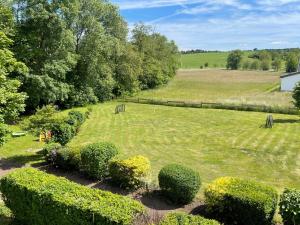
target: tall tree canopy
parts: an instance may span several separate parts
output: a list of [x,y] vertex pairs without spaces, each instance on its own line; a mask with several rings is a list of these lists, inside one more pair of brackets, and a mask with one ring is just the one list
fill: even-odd
[[0,24],[0,118],[0,123],[2,119],[7,120],[15,120],[18,116],[20,112],[24,111],[25,105],[24,103],[26,96],[24,93],[19,93],[18,90],[21,85],[20,81],[10,78],[10,75],[15,74],[26,74],[28,71],[27,67],[22,63],[17,61],[13,53],[10,49],[10,47],[14,42],[6,35],[11,35],[13,32],[13,19],[11,11],[2,5],[0,3],[0,13],[1,17]]
[[117,7],[105,0],[15,0],[14,6],[16,32],[14,36],[14,50],[17,58],[29,67],[29,73],[14,76],[23,82],[22,90],[28,94],[27,105],[28,109],[34,109],[39,106],[52,103],[67,107],[103,101],[125,94],[131,94],[141,89],[153,88],[166,82],[176,74],[178,49],[174,42],[170,42],[163,36],[154,32],[149,28],[143,25],[137,25],[133,32],[132,41],[128,41],[128,28]]

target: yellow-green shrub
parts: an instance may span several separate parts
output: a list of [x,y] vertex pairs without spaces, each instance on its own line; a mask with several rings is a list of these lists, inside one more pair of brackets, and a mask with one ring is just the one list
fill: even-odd
[[112,160],[110,163],[109,170],[112,181],[121,186],[122,187],[134,189],[141,187],[148,175],[149,177],[151,167],[149,159],[143,156],[136,156],[131,158],[123,160]]
[[201,216],[197,216],[189,215],[185,213],[181,213],[177,212],[179,213],[170,213],[166,215],[159,225],[220,225],[220,223],[214,220],[210,220],[202,217]]
[[0,188],[4,200],[7,207],[10,208],[14,216],[21,224],[32,225],[123,225],[131,225],[137,217],[145,212],[144,208],[140,203],[129,198],[96,189],[92,189],[75,183],[63,178],[48,174],[32,168],[18,169],[1,179],[0,184]]
[[211,184],[207,186],[205,191],[206,203],[211,214],[217,217],[221,221],[229,224],[250,225],[261,225],[270,224],[274,216],[276,210],[278,198],[276,190],[271,187],[252,181],[229,177],[224,177],[216,180]]

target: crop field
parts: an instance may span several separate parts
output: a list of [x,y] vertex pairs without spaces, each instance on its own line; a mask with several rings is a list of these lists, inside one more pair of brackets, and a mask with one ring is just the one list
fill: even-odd
[[273,185],[279,189],[287,186],[300,188],[300,154],[299,150],[300,144],[299,136],[300,128],[299,116],[282,115],[274,114],[275,126],[272,130],[263,128],[267,114],[263,113],[230,111],[226,110],[181,108],[136,104],[127,104],[127,113],[113,114],[117,101],[94,106],[90,119],[85,122],[79,133],[69,145],[76,147],[100,141],[108,141],[116,144],[122,150],[122,158],[139,154],[146,156],[151,160],[153,172],[152,177],[152,182],[156,183],[159,170],[165,165],[171,163],[179,163],[194,168],[200,172],[204,185],[219,176],[234,176],[253,179]]
[[226,68],[227,57],[228,57],[229,52],[221,52],[219,53],[206,53],[186,54],[182,54],[181,57],[181,68],[189,68],[187,69],[194,68],[198,68],[198,70],[201,66],[205,67],[205,63],[208,63],[208,67],[211,68]]
[[180,100],[195,102],[209,102],[247,104],[252,104],[272,106],[288,107],[292,107],[292,99],[290,93],[283,93],[279,91],[280,73],[272,72],[250,71],[238,71],[216,70],[180,70],[174,80],[167,85],[158,89],[142,92],[136,97],[155,99]]

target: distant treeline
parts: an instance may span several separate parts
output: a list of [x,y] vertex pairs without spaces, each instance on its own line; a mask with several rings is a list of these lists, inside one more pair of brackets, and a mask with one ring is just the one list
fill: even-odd
[[205,53],[220,53],[223,51],[217,51],[219,50],[212,51],[197,49],[193,50],[191,50],[181,51],[181,54],[190,54]]
[[[244,50],[245,52],[249,52],[254,51],[252,52],[266,51],[272,53],[286,53],[298,51],[300,52],[300,48],[294,48],[276,49],[258,49],[256,48],[252,50]],[[181,51],[181,54],[189,54],[206,53],[219,53],[226,52],[228,51],[211,50],[193,49],[191,50],[189,50]]]

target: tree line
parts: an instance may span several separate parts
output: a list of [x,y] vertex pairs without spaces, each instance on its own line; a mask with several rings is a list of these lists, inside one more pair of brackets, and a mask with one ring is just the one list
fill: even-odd
[[227,61],[227,68],[235,70],[237,69],[252,70],[262,70],[266,71],[270,70],[279,71],[285,69],[288,73],[292,72],[296,72],[298,68],[300,56],[300,49],[288,49],[284,50],[256,50],[250,53],[239,50],[232,51],[228,56]]
[[109,100],[120,96],[133,94],[138,91],[153,88],[166,83],[175,75],[179,62],[179,51],[175,43],[157,32],[152,28],[143,24],[136,24],[130,35],[128,25],[120,14],[118,7],[105,0],[0,0],[0,125],[0,133],[4,133],[3,123],[15,120],[20,113],[25,111],[30,112],[44,105],[55,104],[62,108],[69,108]]

